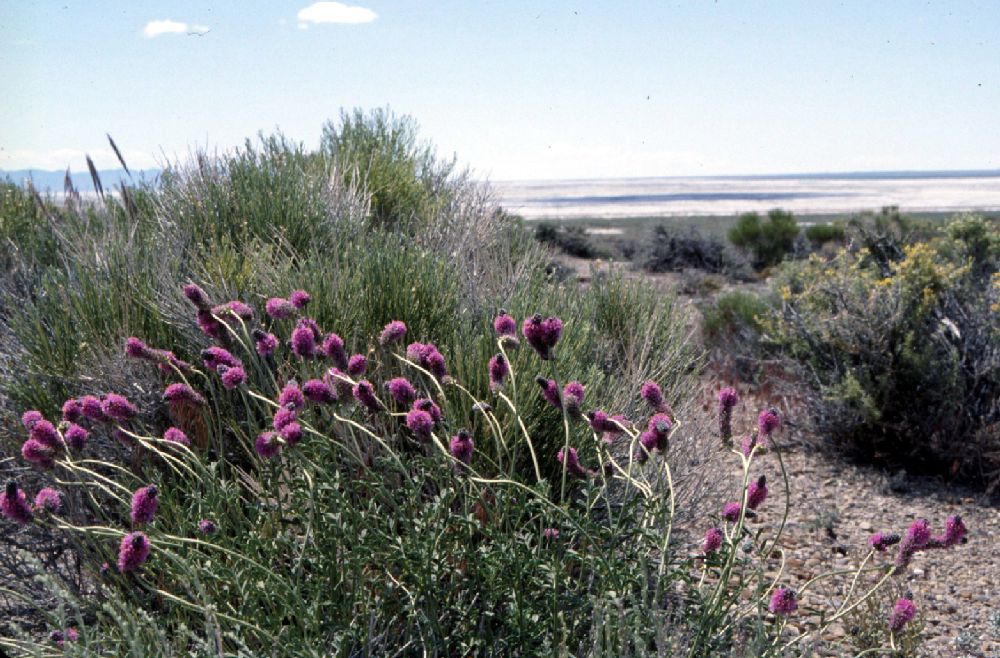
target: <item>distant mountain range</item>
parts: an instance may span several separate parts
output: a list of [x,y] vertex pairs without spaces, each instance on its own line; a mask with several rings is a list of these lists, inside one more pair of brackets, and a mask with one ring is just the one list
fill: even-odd
[[[29,178],[39,192],[63,193],[66,171],[19,170],[9,171],[0,171],[0,179],[7,178],[18,184],[24,184]],[[131,170],[131,176],[122,169],[98,170],[102,186],[107,190],[118,186],[120,182],[135,183],[143,181],[154,182],[162,170],[157,169]],[[75,189],[81,192],[94,192],[94,187],[90,172],[76,172],[69,175]]]

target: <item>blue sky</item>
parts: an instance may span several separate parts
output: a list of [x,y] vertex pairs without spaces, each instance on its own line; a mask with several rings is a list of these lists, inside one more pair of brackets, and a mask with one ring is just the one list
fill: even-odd
[[345,3],[281,2],[101,2],[0,0],[0,73],[5,85],[0,113],[0,168],[84,169],[83,152],[93,153],[100,167],[116,166],[103,135],[110,131],[133,167],[154,166],[158,159],[185,157],[196,148],[229,149],[260,131],[279,130],[311,147],[317,144],[323,123],[344,108],[385,106],[413,116],[443,155],[455,154],[484,178],[517,179],[875,170],[1000,168],[1000,5],[994,0],[979,2],[810,2],[729,0],[689,2],[354,1]]

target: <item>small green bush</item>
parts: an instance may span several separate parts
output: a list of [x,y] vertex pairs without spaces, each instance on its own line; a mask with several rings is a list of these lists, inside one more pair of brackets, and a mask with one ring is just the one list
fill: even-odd
[[821,248],[824,245],[831,242],[844,243],[846,232],[843,226],[835,224],[816,224],[806,228],[804,232],[811,245],[815,249]]
[[560,227],[548,222],[541,222],[535,226],[535,239],[541,243],[557,249],[568,255],[585,259],[595,259],[607,256],[605,251],[600,249],[595,245],[583,227],[576,226]]
[[792,213],[778,209],[769,210],[767,222],[763,222],[756,212],[741,215],[736,224],[728,231],[728,238],[732,244],[747,251],[752,254],[755,268],[761,269],[778,264],[785,256],[793,251],[795,240],[799,233],[798,225]]
[[645,246],[637,249],[635,255],[636,263],[645,270],[652,273],[677,272],[693,269],[730,276],[741,279],[747,278],[748,270],[745,261],[732,252],[722,240],[693,228],[681,229],[665,224],[661,224],[652,228],[649,241]]
[[703,308],[702,330],[706,338],[712,342],[724,336],[731,336],[748,331],[756,335],[762,330],[761,319],[772,310],[770,305],[758,295],[751,292],[736,290],[719,295]]

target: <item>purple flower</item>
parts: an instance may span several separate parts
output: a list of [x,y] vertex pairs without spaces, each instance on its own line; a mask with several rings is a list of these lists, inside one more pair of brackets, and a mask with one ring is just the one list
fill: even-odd
[[563,449],[557,453],[557,461],[561,464],[565,463],[566,472],[570,475],[577,478],[586,478],[592,474],[580,464],[577,451],[571,446],[568,450],[568,459],[565,459]]
[[944,546],[953,546],[962,542],[967,533],[966,527],[960,516],[955,515],[948,518],[946,524],[946,530],[943,539]]
[[101,401],[95,396],[91,395],[87,395],[80,398],[82,413],[88,419],[97,422],[106,422],[107,418],[102,410]]
[[238,300],[232,300],[211,309],[211,313],[226,322],[231,326],[235,326],[239,323],[237,319],[247,322],[252,321],[254,314],[252,308],[243,302]]
[[59,450],[62,446],[62,440],[54,425],[50,422],[43,419],[33,423],[30,429],[29,437],[54,450]]
[[509,372],[509,365],[506,359],[502,353],[499,353],[489,359],[488,366],[489,384],[491,391],[496,391],[502,388],[505,379]]
[[776,410],[762,410],[759,415],[758,421],[759,437],[762,443],[775,431],[780,427],[780,420]]
[[265,304],[265,311],[268,316],[274,319],[283,319],[291,317],[296,314],[296,308],[288,299],[274,297],[267,300]]
[[734,523],[738,521],[742,510],[742,506],[740,502],[731,501],[733,502],[726,503],[723,509],[722,516],[726,520]]
[[907,532],[905,539],[909,544],[915,547],[920,547],[927,543],[931,537],[931,530],[927,520],[922,518],[913,521]]
[[339,370],[346,370],[348,367],[348,361],[344,345],[344,341],[335,333],[330,333],[324,338],[322,346],[322,351],[334,364]]
[[120,422],[125,421],[133,417],[137,414],[137,408],[123,396],[115,393],[109,393],[102,399],[101,408],[105,416],[112,419]]
[[22,444],[21,451],[21,455],[25,460],[39,465],[44,468],[52,467],[55,454],[55,450],[34,439],[29,439]]
[[64,437],[67,444],[75,450],[83,450],[89,435],[88,431],[79,425],[71,422],[66,428],[64,432]]
[[242,362],[227,350],[221,347],[213,346],[202,351],[201,355],[204,364],[208,369],[217,371],[220,366],[235,367],[242,367]]
[[379,337],[379,343],[384,346],[399,342],[402,340],[406,333],[407,329],[406,325],[402,321],[395,320],[386,324]]
[[662,391],[658,384],[654,381],[648,380],[642,384],[640,391],[640,397],[652,408],[655,413],[666,413],[669,408],[665,401]]
[[253,335],[256,350],[260,356],[267,356],[273,353],[276,349],[278,345],[278,339],[274,334],[266,332],[258,328],[254,330]]
[[901,631],[905,625],[914,619],[916,612],[916,606],[910,599],[904,598],[900,598],[896,603],[889,615],[888,620],[888,626],[893,633],[897,633]]
[[538,354],[541,359],[550,360],[552,350],[560,339],[563,327],[561,320],[555,317],[543,318],[540,314],[536,314],[524,320],[522,324],[522,333],[529,344]]
[[21,420],[24,427],[30,432],[35,424],[44,420],[43,414],[36,410],[30,410],[23,413]]
[[77,630],[71,627],[65,630],[65,632],[57,630],[52,631],[49,636],[58,648],[63,649],[66,642],[77,642],[79,638],[79,634]]
[[150,543],[146,535],[141,532],[133,532],[123,537],[120,546],[118,561],[118,568],[120,572],[126,572],[133,571],[143,564],[148,558],[151,548]]
[[266,460],[274,458],[280,451],[281,445],[275,432],[268,431],[263,433],[258,436],[255,442],[255,449],[257,453],[261,458]]
[[417,397],[417,392],[409,381],[401,376],[390,380],[385,386],[390,396],[400,405],[407,405]]
[[655,432],[647,430],[641,433],[639,438],[640,448],[636,452],[634,457],[637,462],[641,463],[645,463],[654,449],[658,446],[659,441]]
[[286,384],[282,389],[279,395],[278,401],[278,405],[283,408],[296,410],[302,408],[305,404],[305,399],[301,390],[294,381]]
[[661,413],[653,415],[649,420],[647,426],[647,431],[652,433],[656,436],[657,442],[656,446],[661,452],[665,452],[669,446],[669,436],[672,429],[672,422],[670,417],[666,414]]
[[328,370],[324,376],[324,380],[335,390],[338,399],[345,399],[351,397],[352,393],[352,384],[349,378],[340,369],[333,367]]
[[219,371],[224,388],[231,390],[236,388],[242,384],[246,379],[246,373],[242,367],[232,367],[220,366]]
[[548,542],[552,542],[559,539],[560,535],[560,531],[558,529],[549,527],[544,529],[542,535],[544,540]]
[[366,380],[362,380],[353,387],[352,392],[353,397],[371,413],[377,412],[380,408],[380,404],[375,394],[374,388],[370,382]]
[[513,338],[516,342],[516,335],[517,327],[515,319],[505,312],[501,311],[492,323],[497,336]]
[[18,486],[17,483],[12,480],[7,483],[4,493],[0,498],[0,510],[4,517],[17,524],[25,524],[31,521],[33,517],[32,512],[27,502],[25,494]]
[[165,374],[172,374],[175,370],[185,373],[189,373],[193,371],[192,366],[188,363],[179,359],[170,351],[162,351],[160,355],[163,361],[158,366],[161,371]]
[[792,590],[784,587],[778,587],[774,592],[771,598],[769,606],[769,610],[776,615],[787,616],[797,609],[796,593]]
[[749,457],[753,451],[758,445],[755,437],[751,435],[745,435],[741,442],[741,451],[744,456]]
[[353,378],[359,377],[365,373],[367,366],[367,360],[365,356],[360,354],[356,354],[351,356],[348,362],[348,366],[347,373]]
[[319,404],[329,404],[337,401],[337,396],[334,390],[325,381],[318,379],[310,379],[303,384],[302,391],[305,398],[314,403]]
[[768,493],[768,489],[766,483],[766,477],[762,474],[759,479],[755,482],[749,484],[747,496],[747,505],[749,509],[755,509],[761,505],[766,500]]
[[218,530],[217,524],[213,520],[207,519],[203,519],[199,521],[198,528],[200,534],[205,535],[214,535]]
[[63,419],[69,422],[77,422],[83,415],[83,409],[82,405],[78,399],[72,398],[65,401],[62,407],[62,415]]
[[210,307],[210,303],[206,294],[198,285],[192,283],[184,286],[183,288],[183,292],[186,298],[195,306],[200,310],[208,310]]
[[732,434],[732,413],[733,409],[739,400],[739,396],[736,390],[731,387],[725,387],[720,390],[718,395],[719,405],[719,427],[720,435],[724,443],[728,445],[731,444]]
[[225,335],[225,331],[223,325],[215,318],[210,310],[199,310],[196,315],[197,323],[201,331],[209,337],[221,340]]
[[429,439],[434,425],[434,420],[429,412],[423,410],[414,408],[407,413],[405,423],[407,427],[414,435],[423,440]]
[[706,555],[713,553],[721,547],[723,539],[723,532],[718,528],[713,527],[706,532],[702,547],[702,552]]
[[301,439],[302,433],[301,425],[297,422],[293,421],[284,425],[278,432],[280,437],[284,440],[289,447],[297,445]]
[[880,532],[872,535],[869,539],[869,543],[874,550],[880,552],[884,552],[891,546],[897,544],[901,541],[900,535],[896,533],[886,533]]
[[297,415],[294,410],[282,407],[276,410],[273,419],[273,427],[275,431],[279,431],[287,425],[297,420]]
[[470,465],[474,448],[474,443],[468,432],[464,429],[460,429],[457,434],[451,438],[449,449],[452,456],[464,465]]
[[622,417],[611,417],[604,411],[599,410],[586,413],[591,428],[597,433],[609,433],[617,435],[623,431],[618,422],[626,420]]
[[562,407],[561,394],[557,383],[553,380],[538,376],[535,382],[540,386],[542,396],[549,404],[556,408],[561,409]]
[[719,406],[720,410],[727,409],[731,410],[738,404],[740,397],[735,388],[731,387],[724,387],[719,391],[718,396]]
[[149,347],[142,341],[136,337],[133,336],[126,339],[125,348],[125,354],[129,357],[139,359],[150,359],[155,357]]
[[134,525],[139,525],[148,523],[152,521],[158,506],[158,491],[155,485],[151,484],[137,489],[132,496],[131,507],[131,520]]
[[413,408],[416,409],[427,412],[435,423],[440,422],[443,416],[439,407],[431,400],[427,398],[419,398],[413,404]]
[[192,444],[189,439],[183,431],[175,427],[170,427],[165,432],[163,436],[164,440],[167,441],[188,447]]
[[189,403],[200,406],[206,403],[205,399],[188,385],[183,383],[178,382],[167,386],[162,396],[163,400],[171,404],[184,403]]
[[314,357],[316,352],[316,342],[315,335],[310,326],[301,321],[292,332],[290,341],[292,352],[299,358],[305,359]]
[[440,380],[445,379],[448,375],[445,363],[445,359],[438,349],[432,344],[428,343],[419,365],[431,372],[434,377]]
[[297,309],[302,310],[311,302],[311,296],[304,290],[294,290],[289,297],[290,303]]
[[62,504],[62,500],[61,493],[55,489],[46,487],[39,490],[35,498],[34,504],[36,511],[44,511],[51,514],[56,514],[61,510]]
[[577,381],[571,381],[563,388],[563,399],[566,410],[572,416],[579,414],[585,395],[585,390],[582,384]]

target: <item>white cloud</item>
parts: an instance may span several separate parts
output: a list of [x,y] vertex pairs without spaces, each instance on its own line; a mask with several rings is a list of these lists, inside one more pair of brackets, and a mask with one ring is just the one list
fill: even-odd
[[154,38],[166,34],[204,34],[209,31],[209,27],[203,25],[180,22],[167,19],[168,20],[154,20],[147,23],[143,30],[143,35],[147,38]]
[[364,7],[347,5],[339,2],[320,1],[302,9],[297,13],[298,27],[303,30],[314,24],[334,23],[341,24],[359,24],[372,22],[377,19],[378,15],[370,9]]

